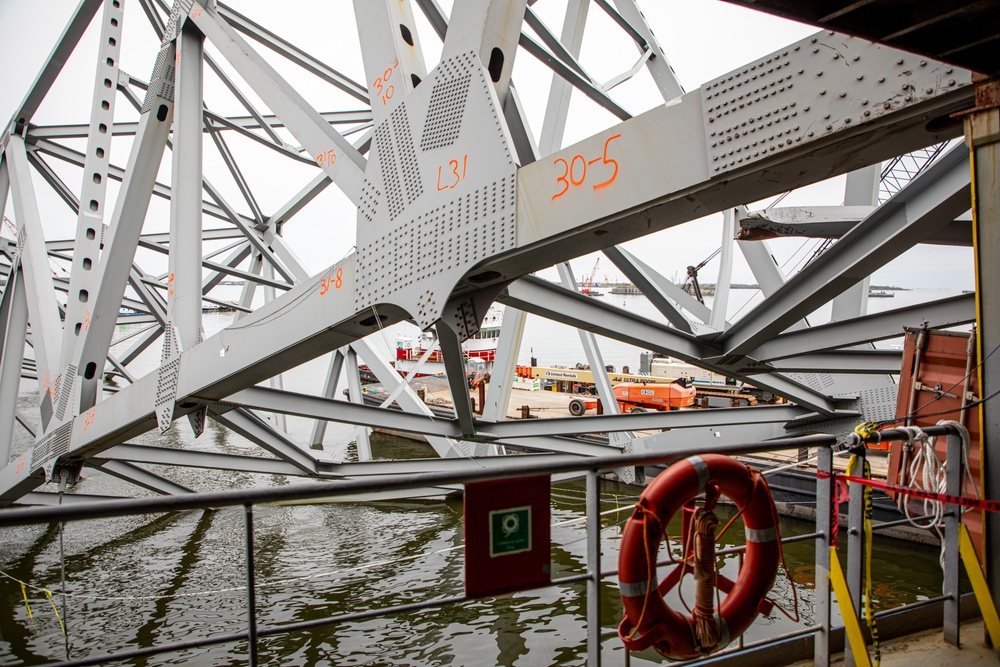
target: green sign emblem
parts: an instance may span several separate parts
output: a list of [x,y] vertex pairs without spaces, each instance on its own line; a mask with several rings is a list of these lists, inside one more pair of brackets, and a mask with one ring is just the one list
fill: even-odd
[[520,553],[531,550],[531,510],[530,506],[490,511],[489,515],[490,527],[490,557]]

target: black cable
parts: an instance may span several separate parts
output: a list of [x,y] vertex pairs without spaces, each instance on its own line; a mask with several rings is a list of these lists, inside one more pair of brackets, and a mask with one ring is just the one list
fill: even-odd
[[1000,388],[990,395],[978,400],[971,402],[965,406],[961,406],[950,409],[928,414],[918,414],[915,412],[902,417],[874,422],[880,426],[892,424],[902,421],[912,417],[929,417],[940,416],[960,412],[965,409],[976,407],[1000,395]]

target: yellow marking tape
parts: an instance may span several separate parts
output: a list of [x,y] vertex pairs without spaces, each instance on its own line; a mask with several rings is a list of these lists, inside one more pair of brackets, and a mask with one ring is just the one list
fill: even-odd
[[860,667],[871,667],[870,661],[859,621],[855,613],[854,608],[846,582],[835,547],[830,547],[830,566],[829,575],[845,625],[845,629],[851,650],[854,656],[856,665]]
[[1000,646],[1000,618],[995,607],[980,564],[975,552],[967,527],[963,524],[960,525],[959,545],[961,557],[970,581],[987,629],[994,646]]

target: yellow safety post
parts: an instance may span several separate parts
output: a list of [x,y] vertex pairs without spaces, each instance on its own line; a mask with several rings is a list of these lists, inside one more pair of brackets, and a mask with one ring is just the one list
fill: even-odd
[[971,583],[993,646],[1000,646],[1000,618],[995,607],[980,563],[977,557],[966,525],[960,524],[959,547],[962,560]]
[[830,547],[830,561],[829,576],[844,621],[846,633],[850,647],[855,659],[855,664],[859,667],[871,667],[871,663],[859,621],[855,613],[848,588],[835,547]]

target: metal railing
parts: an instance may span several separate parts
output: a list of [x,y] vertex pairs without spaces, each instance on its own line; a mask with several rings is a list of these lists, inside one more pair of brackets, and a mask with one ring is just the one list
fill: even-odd
[[[56,663],[60,667],[76,667],[143,658],[165,653],[247,641],[249,665],[257,666],[257,641],[271,637],[394,614],[445,607],[472,600],[468,596],[458,595],[299,622],[260,627],[257,622],[254,553],[254,505],[324,499],[374,492],[396,491],[538,475],[582,473],[586,478],[586,573],[552,579],[549,587],[587,581],[587,658],[590,665],[601,664],[601,598],[598,590],[603,579],[617,576],[617,569],[601,570],[599,474],[626,466],[669,464],[710,450],[692,447],[677,449],[669,453],[618,455],[539,463],[530,455],[513,457],[505,465],[472,471],[419,473],[398,479],[357,479],[308,484],[139,499],[127,499],[47,507],[16,508],[0,511],[0,528],[17,526],[242,506],[244,510],[247,598],[247,628],[242,631]],[[817,449],[816,532],[785,539],[784,543],[811,540],[816,542],[815,603],[818,611],[816,624],[752,643],[737,642],[737,647],[698,661],[701,665],[723,663],[739,651],[786,645],[788,641],[812,638],[815,665],[829,665],[831,650],[831,593],[829,577],[832,524],[837,511],[833,507],[833,458],[835,450],[847,448],[864,457],[864,439],[855,434],[844,437],[822,435],[713,447],[710,452],[734,456],[766,451]],[[959,635],[960,598],[958,541],[959,511],[946,514],[944,588],[942,596],[880,613],[876,618],[943,602],[945,640],[957,646]],[[855,483],[851,488],[848,549],[848,582],[856,609],[859,605],[861,586],[861,486]],[[929,436],[947,436],[949,464],[962,461],[960,433],[948,425],[922,429]],[[964,474],[960,465],[948,465],[948,494],[959,495]],[[909,439],[903,430],[882,430],[881,442]],[[719,555],[743,552],[744,546],[718,551]],[[781,656],[789,660],[801,659],[785,651]],[[899,522],[891,522],[874,528],[887,527]]]

